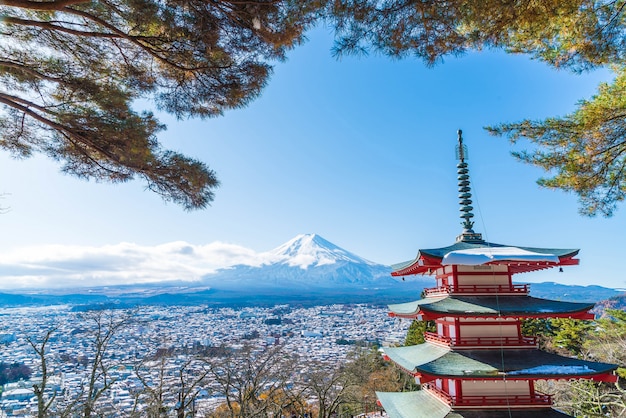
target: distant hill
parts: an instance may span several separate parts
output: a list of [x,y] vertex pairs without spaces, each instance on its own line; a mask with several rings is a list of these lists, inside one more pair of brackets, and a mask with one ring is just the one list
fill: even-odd
[[[65,304],[70,304],[103,303],[109,301],[109,298],[105,295],[73,294],[75,293],[61,294],[48,294],[41,290],[34,294],[28,293],[24,294],[16,293],[0,293],[0,307],[29,306],[39,306]],[[71,290],[73,293],[75,290]]]
[[560,284],[553,282],[545,282],[541,283],[534,283],[530,284],[530,292],[531,296],[555,300],[575,302],[589,302],[593,303],[614,297],[624,294],[624,291],[595,285],[584,286]]
[[[372,303],[381,305],[418,300],[424,287],[435,287],[435,278],[426,276],[410,276],[403,280],[392,277],[390,267],[372,262],[335,245],[316,234],[302,234],[271,251],[262,254],[265,262],[259,265],[237,265],[206,276],[199,282],[177,282],[113,286],[65,290],[59,289],[0,293],[0,307],[21,306],[42,306],[56,304],[70,304],[82,309],[97,306],[108,307],[117,306],[122,307],[140,305],[196,305],[205,304],[215,306],[269,306],[285,303],[308,306],[337,303]],[[610,300],[611,306],[622,307],[624,302],[621,291],[597,286],[573,286],[548,282],[531,284],[531,295],[542,298],[578,302],[594,302]]]
[[615,296],[608,299],[597,302],[592,312],[598,316],[602,317],[607,309],[626,310],[626,293],[622,293],[621,295]]

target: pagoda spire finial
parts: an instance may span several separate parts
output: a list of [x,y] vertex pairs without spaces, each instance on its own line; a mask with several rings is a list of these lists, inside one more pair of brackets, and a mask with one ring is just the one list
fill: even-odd
[[468,157],[467,147],[463,143],[462,132],[459,128],[458,132],[457,159],[460,161],[457,165],[459,200],[461,216],[464,221],[462,222],[463,230],[461,234],[457,237],[457,241],[482,241],[482,236],[478,233],[474,233],[473,229],[474,222],[470,220],[474,217],[472,212],[473,208],[472,206],[470,182],[468,166],[466,160]]

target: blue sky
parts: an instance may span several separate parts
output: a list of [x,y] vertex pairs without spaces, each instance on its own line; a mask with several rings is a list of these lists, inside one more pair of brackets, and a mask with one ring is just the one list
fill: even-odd
[[522,246],[580,248],[581,266],[517,276],[518,281],[545,281],[624,288],[626,281],[616,264],[622,259],[622,235],[626,209],[621,207],[613,218],[581,218],[576,196],[539,188],[535,182],[542,171],[515,161],[509,154],[513,147],[504,139],[489,136],[482,128],[490,124],[563,115],[572,111],[579,99],[591,97],[600,81],[612,79],[608,70],[579,75],[553,69],[523,56],[487,50],[447,59],[431,69],[415,59],[395,60],[380,56],[332,58],[330,30],[318,29],[309,33],[309,41],[289,53],[287,61],[278,64],[263,94],[245,108],[227,112],[223,117],[207,120],[176,120],[166,114],[158,116],[169,126],[160,136],[163,146],[199,158],[217,172],[221,182],[213,205],[204,211],[187,212],[146,190],[140,181],[117,185],[87,182],[61,174],[56,163],[41,156],[17,162],[4,153],[0,154],[0,192],[6,194],[1,204],[11,209],[0,217],[3,239],[0,243],[0,288],[91,285],[177,277],[192,280],[210,270],[258,256],[302,233],[316,233],[339,246],[372,261],[388,265],[414,258],[418,249],[450,245],[461,230],[457,198],[455,146],[458,129],[462,129],[468,146],[476,229],[489,241]]

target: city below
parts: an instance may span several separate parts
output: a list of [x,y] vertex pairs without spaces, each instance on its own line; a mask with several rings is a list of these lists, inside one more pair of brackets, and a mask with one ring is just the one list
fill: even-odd
[[[212,308],[205,306],[145,306],[132,311],[132,317],[115,333],[105,357],[116,365],[108,373],[108,378],[114,381],[102,407],[114,408],[117,416],[128,416],[135,405],[134,395],[143,389],[143,383],[137,374],[138,367],[161,352],[177,353],[166,360],[164,374],[171,379],[189,362],[200,347],[241,347],[247,344],[262,349],[280,346],[284,353],[295,354],[309,363],[316,362],[337,366],[345,362],[347,353],[357,345],[375,344],[381,346],[403,343],[410,321],[390,318],[385,307],[361,304],[315,306],[306,308],[281,305],[270,308],[249,307],[235,308]],[[89,375],[88,358],[94,355],[90,342],[94,334],[94,311],[83,312],[68,305],[31,308],[0,308],[0,363],[22,363],[33,371],[32,381],[22,381],[6,384],[0,402],[0,417],[37,416],[37,405],[32,386],[41,376],[41,361],[29,342],[40,344],[48,331],[53,330],[47,345],[46,356],[50,396],[56,392],[58,405],[63,406],[78,398]],[[197,396],[195,409],[212,408],[223,400],[205,391]],[[141,379],[158,380],[159,367],[153,367]],[[105,314],[123,315],[129,311],[117,310]]]

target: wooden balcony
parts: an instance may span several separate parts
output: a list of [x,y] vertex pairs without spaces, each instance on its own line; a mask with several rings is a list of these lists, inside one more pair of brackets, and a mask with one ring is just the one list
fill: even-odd
[[494,407],[548,407],[552,405],[552,400],[551,395],[536,393],[533,395],[521,395],[499,396],[465,396],[452,399],[454,408],[472,408],[485,406]]
[[479,347],[483,348],[504,347],[513,347],[536,348],[538,343],[537,338],[533,336],[495,337],[478,337],[456,338],[442,336],[438,334],[430,332],[425,332],[424,335],[425,340],[434,344],[443,345],[460,349],[465,348],[472,348]]
[[445,403],[457,409],[467,408],[488,407],[548,407],[552,405],[552,396],[538,392],[533,395],[486,396],[462,396],[460,397],[452,396],[431,384],[425,384],[424,388]]
[[530,288],[530,284],[514,284],[510,285],[506,284],[507,285],[449,285],[438,287],[424,289],[424,294],[426,297],[433,296],[440,296],[454,294],[464,294],[469,295],[473,294],[488,295],[494,294],[505,295],[528,295]]

